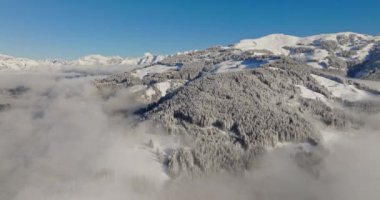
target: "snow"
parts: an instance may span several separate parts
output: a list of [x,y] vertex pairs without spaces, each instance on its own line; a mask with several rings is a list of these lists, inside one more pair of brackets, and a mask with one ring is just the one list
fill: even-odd
[[[344,45],[338,44],[339,50],[333,53],[338,53],[342,50],[347,52],[351,50],[356,51],[357,55],[351,56],[350,58],[340,57],[341,59],[349,61],[351,60],[360,61],[364,60],[367,56],[374,45],[375,41],[380,41],[380,37],[361,34],[350,32],[340,32],[342,33],[325,34],[303,37],[299,37],[281,34],[274,34],[255,39],[245,39],[232,46],[243,51],[254,50],[267,50],[271,52],[275,55],[283,55],[292,57],[308,64],[313,67],[319,68],[324,67],[319,64],[322,63],[328,63],[327,57],[332,54],[318,46],[319,43],[323,41],[333,41],[338,42],[337,37],[340,36],[345,36],[349,37],[354,35],[354,40],[353,44],[349,43]],[[283,48],[286,47],[302,47],[314,49],[314,52],[309,52],[303,53],[299,52],[295,53]],[[365,48],[358,50],[355,48],[364,44],[368,44]],[[259,54],[266,54],[263,52]]]
[[[380,36],[373,36],[349,32],[340,32],[342,33],[325,34],[303,37],[299,37],[282,34],[273,34],[255,39],[245,39],[234,45],[232,47],[243,51],[252,50],[257,50],[254,55],[256,56],[268,54],[264,51],[260,53],[258,50],[265,50],[269,51],[276,55],[283,55],[292,57],[303,61],[313,67],[321,68],[320,63],[326,62],[330,52],[320,48],[317,44],[322,41],[337,41],[337,36],[344,35],[348,37],[354,34],[354,44],[339,45],[339,48],[346,51],[351,50],[355,51],[358,55],[354,55],[349,58],[339,57],[344,60],[362,61],[366,58],[373,47],[376,41],[380,41]],[[117,56],[89,55],[72,61],[52,59],[42,60],[36,60],[25,58],[19,58],[0,54],[0,70],[11,70],[15,71],[28,70],[59,70],[65,67],[73,67],[82,66],[86,67],[101,66],[147,66],[158,62],[165,58],[165,56],[157,56],[150,53],[145,53],[143,57],[132,58]],[[293,53],[283,47],[304,47],[314,49],[313,53]],[[242,66],[235,68],[230,67],[236,63],[223,63],[226,65],[220,67],[220,72],[227,71],[232,71],[247,68]],[[360,50],[356,50],[357,47],[364,44],[369,44]],[[196,52],[195,50],[175,54],[178,55]],[[141,71],[139,77],[149,72]],[[227,49],[231,47],[222,47]],[[164,68],[158,65],[160,69]]]
[[301,92],[301,96],[308,99],[312,99],[319,100],[325,103],[327,103],[327,100],[325,96],[319,93],[313,91],[305,87],[300,85],[296,85],[299,89],[300,87]]
[[171,87],[171,83],[168,81],[164,81],[166,82],[161,82],[154,85],[160,92],[162,97],[165,96],[166,96],[167,89],[168,91]]
[[191,51],[188,51],[178,52],[173,55],[184,55],[194,53],[198,51],[199,50],[189,50]]
[[157,56],[147,53],[143,57],[133,58],[125,58],[118,56],[113,56],[91,55],[85,56],[76,60],[70,61],[54,59],[40,60],[36,60],[25,58],[18,58],[6,55],[0,54],[0,70],[10,70],[14,71],[29,70],[59,70],[65,67],[72,66],[70,67],[85,66],[121,66],[142,65],[146,65],[154,63],[159,61],[166,57],[162,56]]
[[156,93],[154,89],[150,87],[151,88],[148,88],[145,92],[145,94],[148,100],[149,100],[153,97],[151,96],[154,96]]
[[133,93],[139,92],[146,89],[147,87],[144,85],[137,85],[129,87],[129,91]]
[[269,67],[267,68],[275,71],[282,70],[282,69],[275,67]]
[[244,61],[226,61],[218,64],[214,66],[214,68],[213,72],[216,73],[221,73],[230,72],[239,71],[243,69],[247,69],[256,68],[261,66],[264,64],[268,63],[268,61],[251,61],[248,60]]
[[324,67],[319,63],[317,62],[307,62],[307,66],[308,65],[314,68],[319,68],[320,69]]
[[164,65],[155,65],[151,66],[137,69],[132,73],[132,75],[141,79],[145,76],[149,74],[162,73],[163,73],[169,70],[175,70],[178,68],[176,67]]
[[321,49],[316,49],[313,55],[308,59],[320,60],[326,58],[328,55],[329,57],[329,52],[325,50]]
[[108,57],[100,55],[88,55],[72,62],[73,65],[80,66],[84,66],[103,65],[118,65],[122,63],[124,59],[122,57],[118,56],[114,56]]
[[357,50],[357,55],[353,57],[359,60],[363,60],[368,56],[370,51],[374,46],[373,42],[372,44],[369,44],[364,48],[358,51]]
[[[325,58],[329,56],[329,52],[323,49],[317,49],[313,48],[314,50],[314,52],[312,53],[302,53],[290,54],[289,56],[293,58],[295,58],[304,62],[307,62],[311,60],[313,61],[317,61],[321,62],[323,61],[327,62],[329,61]],[[320,67],[317,68],[321,68],[321,65]]]
[[24,58],[16,58],[11,56],[5,55],[0,55],[0,69],[7,69],[19,71],[20,70],[28,70],[32,67],[36,67],[42,65],[46,64],[42,61],[40,62],[30,59]]
[[153,96],[157,94],[157,89],[160,93],[161,97],[162,97],[166,96],[167,92],[171,87],[172,89],[172,85],[170,81],[167,81],[163,82],[157,83],[151,86],[140,85],[136,85],[129,88],[128,91],[133,92],[131,93],[143,92],[143,95],[140,97],[144,100],[151,101]]
[[145,65],[158,62],[159,61],[160,61],[166,57],[164,56],[159,56],[161,55],[156,56],[150,53],[145,53],[143,57],[135,59],[127,59],[125,62],[129,61],[133,62],[138,65]]
[[311,44],[315,42],[316,41],[326,41],[328,40],[333,41],[337,41],[337,36],[341,36],[343,35],[348,37],[351,35],[355,35],[357,39],[358,37],[362,38],[364,40],[368,40],[375,39],[375,37],[373,36],[367,35],[351,32],[340,32],[338,33],[322,34],[300,38],[300,42],[303,44]]
[[299,38],[298,37],[281,34],[272,34],[267,36],[256,39],[251,39],[241,40],[239,44],[234,45],[235,48],[240,49],[244,51],[251,50],[268,50],[277,55],[288,55],[289,51],[284,49],[283,47],[288,46],[294,46],[299,42]]
[[153,63],[161,60],[165,57],[161,56],[155,56],[150,53],[145,53],[143,57],[133,58],[123,58],[119,56],[110,56],[94,55],[90,55],[83,57],[71,62],[70,64],[72,65],[79,66],[92,66],[99,65],[103,66],[114,65],[144,65]]
[[366,99],[370,99],[374,97],[372,94],[363,90],[357,89],[355,86],[351,85],[342,84],[327,78],[325,78],[321,76],[316,75],[312,75],[313,78],[319,83],[323,86],[327,88],[332,94],[335,97],[341,98],[346,100],[355,101]]

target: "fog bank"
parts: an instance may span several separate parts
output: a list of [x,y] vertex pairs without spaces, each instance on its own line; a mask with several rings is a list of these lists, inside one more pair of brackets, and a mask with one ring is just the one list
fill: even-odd
[[[157,149],[161,151],[179,145],[176,138],[150,126],[148,122],[136,125],[136,119],[128,112],[140,105],[133,100],[133,94],[124,89],[105,99],[90,82],[96,78],[93,73],[69,71],[64,73],[0,74],[0,105],[7,105],[0,112],[0,199],[9,200],[39,200],[43,199],[64,200],[74,200],[175,199],[255,199],[259,200],[270,199],[292,200],[319,199],[351,200],[364,199],[379,199],[378,187],[380,183],[380,155],[378,157],[380,136],[380,115],[374,115],[366,119],[367,124],[363,129],[353,132],[336,132],[329,130],[328,138],[335,138],[327,141],[323,156],[323,161],[316,166],[318,177],[295,163],[295,155],[299,148],[310,148],[304,145],[288,144],[273,150],[256,161],[253,169],[242,176],[237,176],[225,174],[193,179],[173,179],[168,176],[156,154]],[[153,149],[148,143],[153,140]]]

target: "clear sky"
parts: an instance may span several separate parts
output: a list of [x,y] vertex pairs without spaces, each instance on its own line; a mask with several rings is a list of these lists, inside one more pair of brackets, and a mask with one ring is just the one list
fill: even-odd
[[21,57],[40,58],[62,58],[71,59],[90,54],[116,55],[127,56],[138,56],[146,52],[151,52],[157,54],[167,54],[185,50],[200,49],[219,44],[224,45],[233,43],[245,38],[253,38],[273,33],[282,33],[303,36],[312,34],[350,31],[376,35],[380,33],[380,0],[230,0],[0,0],[0,53]]

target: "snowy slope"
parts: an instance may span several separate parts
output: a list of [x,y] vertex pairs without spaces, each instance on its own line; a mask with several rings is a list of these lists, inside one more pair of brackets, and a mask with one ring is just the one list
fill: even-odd
[[379,97],[371,93],[357,88],[353,85],[348,85],[340,83],[324,77],[315,75],[311,75],[317,82],[326,88],[331,92],[334,97],[337,97],[342,99],[351,101],[366,100],[374,98],[378,98]]
[[251,51],[256,52],[257,55],[267,51],[270,54],[288,56],[298,59],[308,64],[313,67],[320,68],[345,68],[344,64],[341,66],[336,64],[349,61],[360,62],[365,59],[374,45],[380,42],[380,37],[348,32],[341,32],[343,33],[325,34],[303,37],[298,37],[281,34],[273,34],[256,39],[249,39],[241,40],[239,43],[232,45],[232,47],[244,51]]
[[297,44],[299,42],[300,38],[293,36],[286,35],[282,34],[272,34],[267,36],[256,39],[248,39],[242,40],[238,43],[233,46],[244,51],[251,50],[268,50],[275,54],[279,55],[284,54],[282,55],[287,55],[289,52],[282,47],[289,46],[293,46]]
[[145,65],[160,61],[165,57],[163,56],[156,56],[150,53],[145,53],[143,57],[133,58],[125,58],[118,56],[112,56],[92,55],[86,56],[78,59],[71,62],[70,65],[77,66],[88,66],[99,65],[103,66],[112,65]]
[[168,66],[164,65],[152,65],[154,66],[145,67],[134,70],[132,73],[133,76],[138,78],[141,79],[147,75],[151,74],[162,73],[172,69],[177,69],[177,67]]

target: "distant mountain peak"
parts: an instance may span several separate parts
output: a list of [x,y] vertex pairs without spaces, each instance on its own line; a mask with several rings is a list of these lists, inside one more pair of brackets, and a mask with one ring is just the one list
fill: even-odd
[[19,58],[6,55],[0,54],[0,69],[11,70],[30,70],[39,68],[43,67],[47,67],[51,68],[65,66],[105,66],[128,65],[146,65],[154,63],[159,61],[165,57],[161,56],[154,55],[150,53],[145,53],[143,57],[129,58],[124,58],[120,56],[105,56],[98,54],[93,54],[82,57],[72,61],[57,59],[36,60],[25,58]]
[[[380,36],[374,36],[350,32],[338,32],[340,33],[322,34],[304,37],[300,37],[278,33],[272,34],[254,39],[245,39],[228,47],[220,47],[225,49],[230,48],[236,49],[242,51],[252,51],[257,55],[264,55],[268,54],[280,56],[288,56],[304,62],[313,67],[324,68],[340,63],[343,65],[348,62],[361,62],[366,59],[373,47],[380,43]],[[40,67],[51,67],[51,68],[63,66],[107,66],[130,65],[150,65],[162,60],[165,56],[154,55],[148,52],[141,57],[133,58],[117,56],[105,56],[98,54],[94,54],[85,56],[72,61],[56,59],[36,60],[25,58],[18,58],[0,54],[0,69],[17,70],[28,70]],[[171,55],[172,56],[180,55],[197,52],[195,51],[188,51]]]

